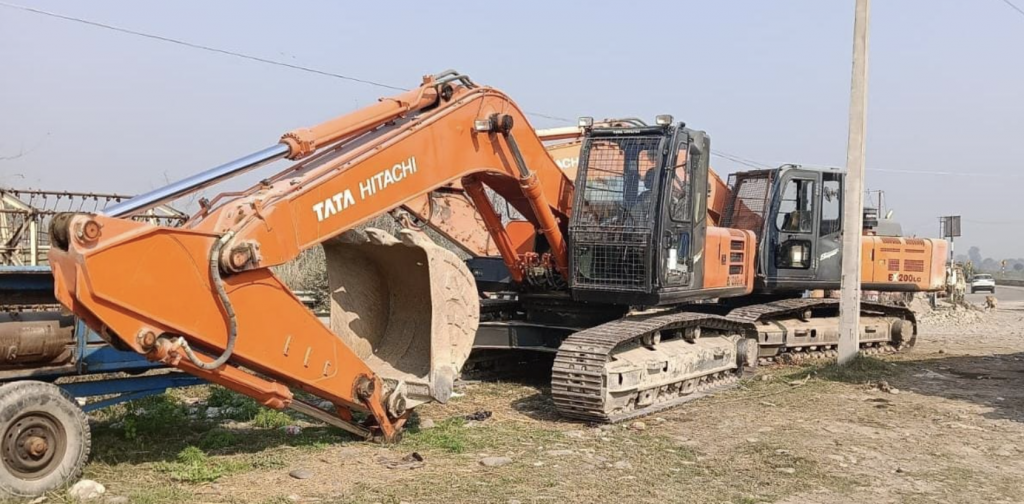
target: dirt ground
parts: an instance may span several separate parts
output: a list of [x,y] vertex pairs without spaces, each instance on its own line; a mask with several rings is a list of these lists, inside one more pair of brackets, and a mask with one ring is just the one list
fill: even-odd
[[[910,353],[860,360],[843,369],[824,364],[760,368],[758,376],[737,388],[633,424],[597,427],[557,419],[542,381],[469,383],[451,403],[420,408],[418,421],[433,428],[412,427],[401,444],[387,447],[354,441],[339,431],[257,407],[225,391],[202,387],[176,391],[164,397],[94,415],[93,456],[85,475],[106,485],[108,494],[139,503],[175,502],[530,503],[592,502],[825,503],[868,502],[945,503],[1024,502],[1024,344],[1024,301],[1002,302],[996,312],[925,313],[917,347]],[[491,411],[490,418],[470,421],[462,417],[480,411]],[[50,503],[67,499],[60,493],[49,496]],[[414,451],[424,460],[402,461]]]

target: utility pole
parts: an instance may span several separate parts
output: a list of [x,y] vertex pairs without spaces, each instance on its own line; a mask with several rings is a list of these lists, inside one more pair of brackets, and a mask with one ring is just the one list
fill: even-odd
[[883,219],[885,214],[883,207],[884,190],[876,190],[868,189],[864,192],[868,199],[873,194],[877,194],[877,210],[879,219]]
[[866,147],[866,122],[868,63],[868,31],[870,0],[856,0],[854,29],[853,62],[849,119],[847,162],[847,173],[843,213],[843,250],[839,328],[838,361],[841,365],[847,363],[857,355],[859,350],[861,253],[861,232],[863,225],[863,181]]

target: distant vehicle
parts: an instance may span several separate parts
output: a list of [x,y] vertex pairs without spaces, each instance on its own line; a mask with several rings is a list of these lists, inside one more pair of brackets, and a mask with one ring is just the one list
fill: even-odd
[[971,283],[971,294],[975,293],[978,291],[987,291],[994,294],[996,289],[996,285],[995,280],[992,275],[986,274],[975,274]]

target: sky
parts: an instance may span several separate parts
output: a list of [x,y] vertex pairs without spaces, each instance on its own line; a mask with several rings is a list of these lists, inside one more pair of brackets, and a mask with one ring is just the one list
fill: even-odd
[[[453,68],[509,94],[524,110],[560,119],[530,116],[536,128],[574,124],[576,116],[647,118],[666,112],[711,135],[713,151],[763,164],[793,163],[834,166],[845,165],[852,47],[853,0],[583,1],[475,2],[442,6],[434,2],[224,1],[137,2],[116,0],[21,0],[19,5],[400,87],[415,87],[422,76]],[[355,110],[395,91],[363,83],[312,74],[0,6],[0,184],[12,187],[104,192],[140,193],[274,144],[282,133]],[[866,188],[885,190],[886,205],[909,234],[936,236],[939,215],[963,215],[963,235],[956,243],[957,254],[977,245],[986,257],[1023,257],[1024,141],[1024,16],[1001,0],[893,0],[872,2]],[[721,174],[750,168],[718,156],[712,165]]]

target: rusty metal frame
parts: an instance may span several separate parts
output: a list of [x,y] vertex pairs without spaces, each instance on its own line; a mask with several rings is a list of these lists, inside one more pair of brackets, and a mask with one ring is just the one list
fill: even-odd
[[[49,249],[49,222],[55,215],[65,212],[97,212],[109,204],[120,202],[132,197],[120,194],[4,188],[0,187],[0,266],[37,266],[47,264],[46,256]],[[135,220],[176,227],[184,223],[189,217],[184,213],[165,204],[134,217]]]

